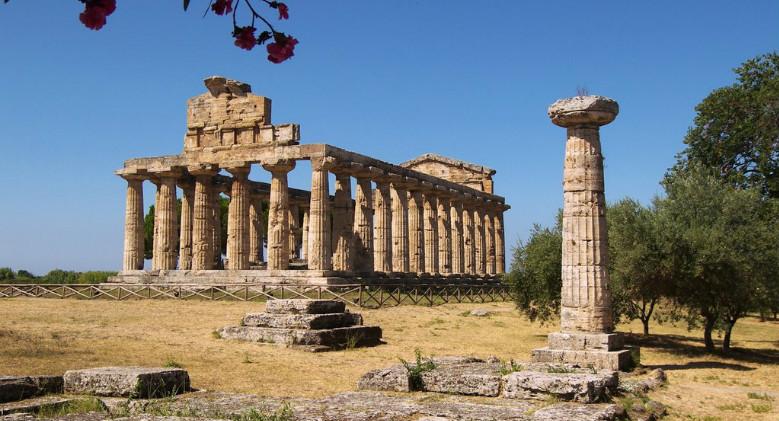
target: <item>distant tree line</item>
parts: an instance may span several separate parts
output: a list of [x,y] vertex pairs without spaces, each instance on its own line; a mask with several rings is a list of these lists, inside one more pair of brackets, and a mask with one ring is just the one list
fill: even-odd
[[0,283],[13,284],[33,283],[50,284],[93,284],[105,282],[108,277],[116,275],[118,272],[104,271],[87,271],[83,272],[55,269],[42,276],[37,276],[26,270],[21,269],[16,271],[8,267],[0,268]]
[[[779,160],[779,55],[771,53],[747,61],[735,70],[739,80],[733,85],[715,90],[696,107],[697,116],[685,139],[686,147],[662,181],[664,195],[656,197],[648,207],[628,197],[607,207],[610,286],[614,301],[614,317],[616,321],[642,320],[644,334],[649,334],[651,320],[663,321],[663,316],[686,321],[689,327],[703,326],[706,350],[715,351],[712,332],[723,332],[723,352],[730,351],[733,328],[737,321],[749,314],[776,318],[779,311]],[[534,226],[527,240],[519,242],[515,248],[508,280],[514,288],[518,308],[532,320],[547,321],[557,316],[560,305],[562,228],[560,213],[553,227]],[[669,309],[660,316],[656,309],[661,300]]]

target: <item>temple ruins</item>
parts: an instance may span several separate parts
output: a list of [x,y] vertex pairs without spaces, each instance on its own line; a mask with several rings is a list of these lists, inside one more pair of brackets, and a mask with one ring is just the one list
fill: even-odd
[[[216,76],[204,80],[208,92],[188,100],[187,125],[182,155],[130,159],[115,173],[127,181],[123,270],[110,282],[135,283],[279,283],[336,284],[361,282],[474,283],[496,282],[505,269],[505,245],[503,213],[510,208],[502,197],[493,194],[493,169],[431,154],[397,165],[325,144],[301,144],[298,124],[271,124],[271,99],[252,94],[250,85]],[[156,186],[152,261],[149,270],[144,270],[144,180]],[[302,159],[311,162],[311,185],[308,191],[288,187],[287,176]],[[230,198],[226,233],[219,222],[219,198],[223,194]],[[270,177],[270,183],[249,180],[257,172]],[[181,210],[177,210],[177,192],[180,188]],[[335,181],[331,195],[330,174]],[[226,251],[220,246],[226,235]]]
[[549,334],[548,347],[534,350],[533,359],[537,362],[558,362],[616,370],[624,370],[632,364],[631,351],[624,348],[622,336],[613,332],[612,307],[607,266],[608,260],[608,243],[605,213],[606,209],[603,168],[599,127],[614,121],[619,111],[617,102],[609,98],[598,96],[580,96],[557,101],[549,107],[548,114],[554,124],[567,129],[563,180],[564,202],[563,206],[562,253],[561,332]]

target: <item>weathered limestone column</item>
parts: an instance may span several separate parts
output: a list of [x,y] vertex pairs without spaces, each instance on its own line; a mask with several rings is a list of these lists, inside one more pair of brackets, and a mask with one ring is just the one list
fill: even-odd
[[463,237],[464,259],[465,273],[472,275],[476,275],[476,258],[475,235],[475,228],[473,216],[473,210],[471,206],[468,202],[470,195],[466,195],[466,201],[463,205],[463,210],[462,214],[463,220]]
[[213,177],[217,172],[213,168],[189,168],[189,172],[195,176],[195,183],[192,231],[192,270],[208,270],[213,268],[214,260],[214,252],[212,230],[213,219],[212,216],[211,201]]
[[410,271],[409,247],[408,200],[406,186],[402,177],[398,176],[393,178],[390,186],[391,204],[391,212],[392,258],[392,272],[405,273]]
[[452,257],[452,248],[450,219],[449,192],[444,192],[438,198],[438,208],[437,212],[438,226],[439,268],[439,272],[446,275],[452,273],[451,259]]
[[496,272],[496,253],[494,229],[493,223],[494,219],[494,212],[490,203],[485,210],[484,215],[484,223],[486,259],[486,273],[493,276]]
[[301,251],[303,255],[301,258],[307,261],[308,259],[308,246],[309,242],[308,237],[309,233],[309,208],[304,206],[303,211],[303,218],[301,246]]
[[408,208],[409,246],[409,271],[419,274],[425,272],[425,265],[424,218],[424,205],[422,192],[416,189],[409,192]]
[[221,190],[218,186],[214,185],[210,191],[210,206],[211,208],[210,213],[212,221],[210,226],[211,230],[213,253],[213,269],[224,269],[222,256],[223,254],[222,241],[223,235],[221,213]]
[[178,256],[177,243],[178,220],[177,215],[176,184],[176,178],[180,174],[171,172],[158,174],[159,180],[157,186],[157,194],[155,208],[155,216],[153,249],[152,270],[175,270]]
[[478,200],[472,214],[474,227],[474,239],[475,273],[478,275],[486,275],[486,243],[484,225],[484,220],[483,201]]
[[351,183],[351,178],[349,174],[344,172],[336,172],[335,195],[333,208],[333,230],[335,238],[334,240],[333,269],[341,271],[350,271],[354,270],[354,235],[353,231],[354,221],[354,211],[352,206]]
[[192,266],[192,249],[193,245],[192,238],[192,230],[194,207],[194,191],[195,187],[191,180],[182,179],[179,180],[179,185],[182,189],[180,226],[179,247],[179,270],[189,270]]
[[263,260],[263,210],[262,199],[256,196],[251,198],[249,206],[249,266],[260,264]]
[[374,272],[392,272],[392,230],[391,226],[392,216],[390,188],[388,180],[383,178],[379,178],[375,180],[376,184],[376,189],[374,193],[374,207],[375,211],[374,216]]
[[226,169],[233,177],[231,188],[231,197],[228,210],[228,232],[227,245],[228,269],[233,270],[244,270],[249,269],[250,245],[249,209],[250,199],[248,175],[250,171],[250,167],[246,165]]
[[561,333],[549,334],[549,347],[533,351],[534,360],[545,362],[564,362],[610,369],[626,369],[631,363],[630,350],[623,350],[622,336],[612,333],[611,298],[608,283],[607,260],[608,245],[605,215],[604,181],[599,126],[611,123],[618,113],[618,104],[609,98],[594,96],[581,96],[557,101],[549,109],[549,115],[555,125],[567,128],[567,137],[564,167],[563,189],[564,193],[562,263],[561,315]]
[[296,204],[289,204],[289,214],[288,218],[289,224],[289,244],[290,260],[294,260],[301,257],[298,253],[298,241],[300,234],[299,220],[300,214],[300,207]]
[[425,272],[432,274],[439,274],[439,265],[438,258],[439,258],[438,235],[437,198],[434,196],[433,189],[425,191],[424,198],[424,218]]
[[312,172],[311,194],[309,211],[308,266],[309,270],[332,270],[332,259],[329,216],[329,189],[328,172],[334,164],[333,158],[327,157],[325,158],[315,158],[311,160]]
[[358,173],[356,180],[354,219],[355,259],[355,270],[361,272],[372,272],[374,267],[373,258],[373,195],[371,183],[371,179]]
[[496,274],[505,274],[505,238],[503,221],[504,217],[505,205],[500,207],[495,211],[493,224],[494,226],[494,232],[496,255]]
[[295,160],[278,159],[274,161],[263,163],[263,168],[271,173],[271,187],[269,203],[268,232],[268,255],[267,270],[286,270],[289,266],[289,244],[288,207],[289,200],[287,175],[295,166]]
[[143,182],[144,178],[138,175],[121,175],[127,182],[125,220],[123,264],[123,271],[143,270],[144,266],[144,218],[143,195]]
[[463,207],[461,198],[457,197],[450,200],[451,221],[452,267],[452,273],[461,274],[466,273],[465,270],[464,227],[462,218],[463,214]]

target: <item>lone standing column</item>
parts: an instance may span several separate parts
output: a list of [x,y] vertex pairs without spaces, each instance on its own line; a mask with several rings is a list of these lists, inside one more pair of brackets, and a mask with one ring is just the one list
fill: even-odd
[[126,197],[125,230],[124,252],[123,259],[123,271],[143,270],[144,262],[144,219],[143,196],[143,177],[136,175],[122,175],[128,183]]
[[176,177],[180,174],[176,173],[163,173],[159,175],[157,198],[155,209],[155,219],[152,268],[154,270],[175,270],[178,256],[177,243],[178,222],[176,200]]
[[312,172],[311,194],[309,216],[308,257],[308,269],[313,270],[332,270],[331,233],[329,219],[329,190],[328,171],[334,164],[334,160],[330,158],[315,158],[311,160]]
[[295,161],[280,159],[261,165],[272,174],[269,204],[268,239],[268,259],[267,266],[268,270],[286,270],[289,265],[289,257],[288,196],[288,184],[287,175],[295,166]]
[[604,181],[599,126],[612,122],[618,113],[618,103],[608,98],[597,96],[581,96],[556,101],[549,109],[548,114],[554,124],[567,128],[563,186],[564,195],[563,218],[561,315],[561,333],[549,334],[549,347],[534,351],[534,360],[546,362],[562,362],[593,366],[597,368],[624,369],[631,364],[630,351],[622,349],[622,336],[610,333],[614,330],[611,315],[611,297],[608,285],[607,258],[608,247],[605,214]]
[[239,166],[241,167],[226,168],[233,176],[233,181],[231,187],[231,198],[228,210],[228,230],[227,247],[228,269],[235,270],[244,270],[249,269],[250,254],[249,253],[249,204],[250,200],[248,175],[250,170],[250,166]]

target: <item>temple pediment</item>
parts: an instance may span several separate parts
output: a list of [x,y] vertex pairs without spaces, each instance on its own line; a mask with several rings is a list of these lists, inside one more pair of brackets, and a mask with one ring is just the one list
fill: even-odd
[[495,170],[484,166],[455,159],[432,153],[427,153],[409,161],[400,164],[401,166],[437,177],[459,184],[464,185],[491,194],[493,193],[493,182],[492,177],[496,172]]

